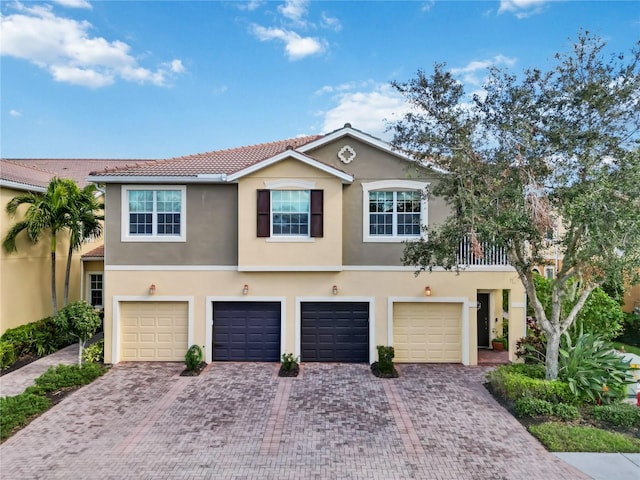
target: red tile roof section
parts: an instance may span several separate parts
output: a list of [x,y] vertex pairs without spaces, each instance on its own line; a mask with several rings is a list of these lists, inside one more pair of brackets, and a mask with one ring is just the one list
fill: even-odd
[[53,172],[49,172],[13,161],[3,160],[0,164],[0,179],[25,185],[25,187],[37,187],[46,188],[51,178],[55,175]]
[[295,149],[322,137],[318,135],[313,135],[255,145],[178,157],[161,161],[150,161],[124,167],[117,167],[95,172],[96,175],[105,176],[195,176],[199,174],[231,174],[279,154],[289,149]]
[[82,259],[100,258],[104,258],[104,244],[103,244],[90,251],[86,253],[81,256]]
[[[144,162],[149,160],[123,159],[3,159],[0,163],[0,178],[25,183],[29,185],[34,185],[33,181],[39,181],[36,186],[47,186],[51,178],[56,177],[73,179],[82,188],[89,183],[85,180],[91,172]],[[9,178],[13,171],[17,169],[22,166],[22,181]]]

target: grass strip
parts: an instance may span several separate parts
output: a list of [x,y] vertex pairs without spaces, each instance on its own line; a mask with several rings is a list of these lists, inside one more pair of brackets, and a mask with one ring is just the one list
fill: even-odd
[[640,453],[640,439],[636,439],[629,436],[592,427],[566,425],[552,422],[529,426],[529,431],[552,452],[586,452],[609,453]]

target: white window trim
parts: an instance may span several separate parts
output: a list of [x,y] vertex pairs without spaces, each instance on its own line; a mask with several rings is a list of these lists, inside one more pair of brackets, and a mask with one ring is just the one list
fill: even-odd
[[[270,202],[270,236],[265,238],[267,242],[282,243],[297,243],[314,242],[315,238],[311,237],[311,191],[315,186],[315,182],[309,182],[302,180],[283,179],[282,180],[264,183],[269,188]],[[309,194],[309,200],[307,216],[308,220],[308,235],[281,234],[275,235],[273,232],[273,197],[272,195],[274,191],[307,191]]]
[[[121,185],[121,242],[186,242],[186,186],[182,185],[148,185]],[[155,234],[149,235],[129,235],[129,211],[128,192],[133,190],[139,191],[144,190],[150,191],[177,190],[181,191],[181,202],[180,235],[159,235]]]
[[[430,182],[426,182],[407,180],[383,180],[374,182],[362,183],[363,193],[362,219],[363,223],[363,242],[368,243],[399,243],[408,240],[415,240],[424,237],[423,228],[427,226],[428,222],[428,203],[427,198],[423,195]],[[413,190],[421,192],[421,217],[420,221],[421,227],[421,234],[416,236],[399,235],[388,236],[374,235],[370,235],[369,230],[369,193],[373,191],[396,191],[398,190]]]
[[91,275],[102,275],[102,295],[103,305],[98,305],[93,307],[104,308],[105,298],[104,293],[105,295],[105,276],[103,271],[91,271],[86,273],[85,281],[86,286],[85,299],[87,303],[91,304],[91,291],[92,293],[91,284]]
[[[544,278],[549,280],[553,280],[555,277],[555,267],[553,266],[545,266],[544,269]],[[551,277],[548,276],[548,272],[552,273],[551,274]]]

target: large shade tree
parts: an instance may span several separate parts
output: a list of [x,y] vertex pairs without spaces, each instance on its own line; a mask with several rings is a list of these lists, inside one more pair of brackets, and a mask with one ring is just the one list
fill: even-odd
[[[605,43],[587,32],[580,32],[570,51],[556,55],[553,66],[545,72],[532,68],[518,76],[497,68],[490,71],[482,92],[469,95],[442,63],[429,76],[422,71],[407,82],[393,84],[412,106],[412,110],[392,126],[395,146],[421,161],[433,161],[447,171],[428,194],[442,195],[451,205],[451,214],[441,225],[429,226],[426,238],[405,245],[404,262],[425,271],[437,266],[459,269],[457,253],[462,237],[470,236],[475,255],[482,255],[485,242],[505,248],[533,306],[537,322],[547,336],[546,375],[550,380],[558,376],[559,345],[562,334],[570,327],[592,290],[607,280],[636,277],[640,264],[640,43],[627,55],[605,55]],[[544,264],[544,251],[557,245],[563,260],[551,287],[551,308],[548,316],[535,292],[533,266]],[[575,295],[573,308],[567,312],[561,308],[568,295]],[[557,238],[549,241],[547,232],[557,226]]]

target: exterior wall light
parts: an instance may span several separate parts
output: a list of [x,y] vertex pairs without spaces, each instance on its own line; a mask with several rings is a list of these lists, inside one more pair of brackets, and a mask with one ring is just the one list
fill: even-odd
[[332,290],[333,295],[337,295],[338,293],[338,289],[337,285],[333,285]]
[[247,284],[245,284],[242,291],[243,295],[247,295],[249,291],[249,288]]
[[155,284],[151,284],[148,291],[149,291],[149,295],[154,295],[156,291],[156,286]]
[[428,297],[432,295],[432,291],[430,286],[426,286],[425,289],[425,296],[429,296]]

